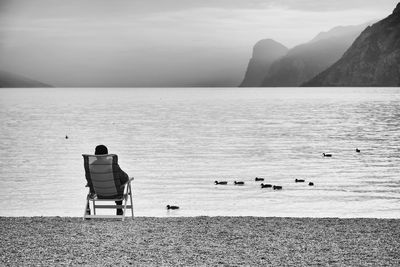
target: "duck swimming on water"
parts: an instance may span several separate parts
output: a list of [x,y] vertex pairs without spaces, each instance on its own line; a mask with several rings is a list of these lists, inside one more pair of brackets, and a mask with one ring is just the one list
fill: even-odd
[[270,188],[273,186],[270,184],[265,184],[261,183],[261,188]]
[[332,154],[324,153],[322,153],[323,157],[332,157]]
[[166,206],[168,210],[170,209],[175,210],[180,208],[177,206],[172,206],[174,205],[170,206],[172,205],[168,205]]

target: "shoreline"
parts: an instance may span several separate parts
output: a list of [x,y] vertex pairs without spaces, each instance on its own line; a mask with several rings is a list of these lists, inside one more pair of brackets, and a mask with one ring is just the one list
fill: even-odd
[[[297,216],[263,216],[241,215],[220,215],[216,216],[212,215],[204,215],[182,216],[175,215],[155,216],[149,216],[142,215],[138,216],[134,216],[133,220],[140,219],[185,219],[208,218],[249,218],[272,219],[310,219],[323,220],[328,219],[351,220],[388,220],[398,220],[400,223],[400,217],[338,217],[340,216],[335,217],[333,216],[319,217],[303,216],[305,217]],[[0,219],[41,219],[72,219],[83,220],[83,216],[63,216],[45,215],[23,216],[4,215],[0,215]],[[119,221],[122,219],[108,219],[100,218],[94,220],[101,221],[105,220],[112,221]],[[128,214],[125,218],[125,222],[133,219]]]
[[0,217],[1,250],[0,263],[6,266],[31,265],[83,265],[190,266],[197,265],[216,266],[246,265],[257,266],[313,266],[317,265],[334,266],[400,266],[400,219],[360,218],[318,218],[274,217],[201,217],[136,217],[125,221],[104,219],[94,219],[84,222],[81,217]]

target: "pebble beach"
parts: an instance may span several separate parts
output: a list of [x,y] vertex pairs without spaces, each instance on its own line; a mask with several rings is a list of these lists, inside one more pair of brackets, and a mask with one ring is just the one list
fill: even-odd
[[0,266],[19,266],[23,265],[38,266],[83,265],[110,266],[120,265],[147,266],[236,266],[240,265],[253,266],[400,266],[400,219],[349,219],[327,218],[231,217],[178,217],[172,218],[138,217],[124,221],[100,219],[84,221],[80,218],[68,217],[0,217],[0,231],[1,237]]

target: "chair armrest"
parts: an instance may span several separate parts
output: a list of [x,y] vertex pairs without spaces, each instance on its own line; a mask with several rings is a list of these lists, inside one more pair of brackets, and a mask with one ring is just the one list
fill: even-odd
[[128,181],[121,185],[121,188],[130,183],[131,183],[132,180],[133,182],[134,178],[135,177],[130,177]]

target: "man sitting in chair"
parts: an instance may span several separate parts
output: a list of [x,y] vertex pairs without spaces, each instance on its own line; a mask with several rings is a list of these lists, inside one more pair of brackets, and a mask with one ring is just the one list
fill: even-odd
[[[115,179],[119,179],[120,180],[120,184],[124,184],[125,183],[129,180],[129,176],[120,168],[118,164],[115,166],[113,166],[116,175]],[[106,146],[102,145],[98,145],[95,149],[95,155],[106,155],[108,154],[108,150]],[[90,189],[90,193],[92,194],[96,193],[92,191],[93,186],[91,184],[91,180],[86,177],[88,185]],[[123,210],[119,207],[116,212],[117,215],[121,215],[123,214]],[[115,201],[116,205],[122,205],[122,201]],[[90,214],[90,209],[89,204],[86,209],[87,210],[87,214]]]

